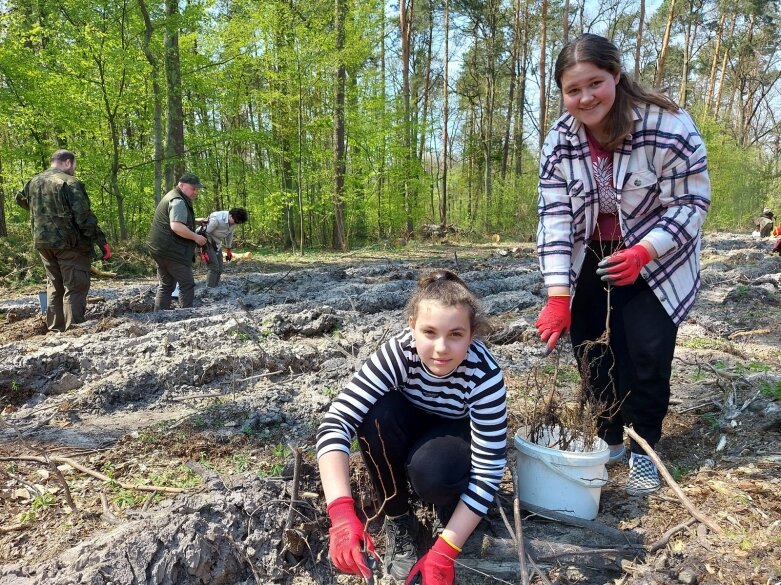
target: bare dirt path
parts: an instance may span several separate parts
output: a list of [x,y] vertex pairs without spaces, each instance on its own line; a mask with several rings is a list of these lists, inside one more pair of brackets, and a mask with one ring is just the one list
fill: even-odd
[[[542,304],[541,280],[531,246],[516,248],[418,247],[405,258],[364,257],[358,253],[326,265],[272,266],[251,262],[230,266],[223,285],[209,292],[198,286],[197,308],[152,314],[154,281],[94,282],[87,323],[73,332],[46,335],[33,295],[0,301],[5,320],[0,326],[0,408],[4,408],[0,430],[0,583],[7,584],[113,583],[358,583],[331,571],[324,546],[327,527],[313,456],[315,428],[331,399],[368,354],[401,326],[401,310],[418,277],[434,267],[454,268],[481,297],[499,325],[490,345],[507,373],[513,431],[521,422],[532,377],[550,377],[555,367],[534,335],[532,324]],[[652,552],[627,546],[631,541],[650,545],[690,516],[668,488],[644,500],[624,494],[625,468],[611,468],[597,521],[623,532],[623,540],[529,516],[523,526],[544,571],[555,583],[781,583],[781,340],[781,258],[769,255],[770,242],[722,233],[705,238],[703,289],[693,313],[680,329],[674,369],[674,400],[658,452],[689,498],[725,530],[721,537],[695,524],[672,536],[667,544]],[[501,517],[494,512],[471,540],[458,573],[458,583],[520,583]],[[558,372],[563,394],[575,389],[577,379],[570,351],[563,351]],[[23,456],[50,457],[60,467],[77,510],[67,509],[65,491],[52,466],[18,459]],[[293,448],[301,449],[297,502],[291,512],[294,460]],[[182,489],[181,494],[137,490],[136,484]],[[102,480],[64,461],[64,457],[105,476]],[[365,480],[357,473],[357,491],[369,501]],[[509,475],[502,495],[511,500]]]

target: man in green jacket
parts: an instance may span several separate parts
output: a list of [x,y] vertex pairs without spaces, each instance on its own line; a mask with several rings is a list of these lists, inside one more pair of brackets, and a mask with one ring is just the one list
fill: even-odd
[[207,239],[195,232],[195,215],[192,203],[197,197],[202,185],[198,177],[191,173],[184,173],[174,188],[165,195],[157,206],[149,236],[149,245],[152,256],[157,264],[159,284],[155,300],[155,311],[171,309],[172,294],[179,283],[179,302],[182,309],[193,306],[195,284],[192,267],[195,245],[205,246]]
[[50,331],[65,331],[74,325],[85,321],[86,301],[90,285],[90,265],[95,244],[99,247],[102,259],[107,260],[111,255],[111,250],[90,207],[90,202],[83,183],[74,177],[76,162],[74,153],[66,150],[58,150],[52,154],[50,168],[33,177],[16,196],[17,204],[30,211],[31,224],[34,244],[43,262],[47,277],[47,326]]

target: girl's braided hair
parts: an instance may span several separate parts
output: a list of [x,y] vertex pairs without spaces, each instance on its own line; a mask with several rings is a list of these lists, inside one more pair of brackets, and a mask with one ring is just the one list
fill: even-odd
[[405,317],[416,320],[419,305],[423,301],[435,301],[446,307],[463,306],[469,311],[471,332],[474,337],[480,337],[488,334],[492,331],[492,327],[477,297],[455,273],[446,269],[440,269],[432,272],[420,278],[416,289],[407,303],[405,310]]

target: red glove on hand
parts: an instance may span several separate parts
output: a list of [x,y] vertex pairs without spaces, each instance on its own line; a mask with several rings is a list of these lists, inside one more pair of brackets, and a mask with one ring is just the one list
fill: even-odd
[[111,256],[112,252],[110,247],[108,243],[103,243],[105,244],[98,244],[98,246],[101,250],[103,252],[102,256],[102,260],[108,260]]
[[232,252],[231,248],[227,247],[226,248],[225,255],[226,261],[230,262],[232,259]]
[[204,263],[208,263],[209,259],[208,251],[204,249],[202,249],[199,255],[202,262]]
[[452,585],[455,577],[455,571],[454,562],[461,551],[453,547],[440,536],[429,551],[413,567],[405,581],[405,585]]
[[541,312],[535,324],[542,341],[547,342],[546,355],[550,354],[562,334],[571,327],[570,295],[562,295],[560,296],[550,296],[545,306]]
[[369,554],[379,561],[372,539],[365,530],[364,525],[359,519],[355,512],[353,499],[347,495],[336,499],[328,505],[327,509],[332,525],[329,531],[330,541],[329,556],[333,564],[339,571],[350,574],[360,574],[367,580],[372,577],[372,571],[368,565]]
[[637,279],[642,268],[651,261],[651,255],[644,246],[638,244],[626,249],[621,250],[603,259],[598,266],[597,275],[601,276],[601,280],[617,286],[621,286],[634,283]]
[[781,256],[781,237],[779,237],[777,241],[775,243],[771,253],[774,252],[779,253]]

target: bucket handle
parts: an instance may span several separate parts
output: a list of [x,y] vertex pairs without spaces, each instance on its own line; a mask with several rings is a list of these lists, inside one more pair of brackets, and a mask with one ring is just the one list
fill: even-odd
[[536,460],[538,460],[557,474],[572,482],[587,488],[602,488],[608,483],[608,474],[607,469],[603,466],[602,468],[604,477],[600,478],[589,479],[573,477],[562,472],[561,467],[542,458]]

